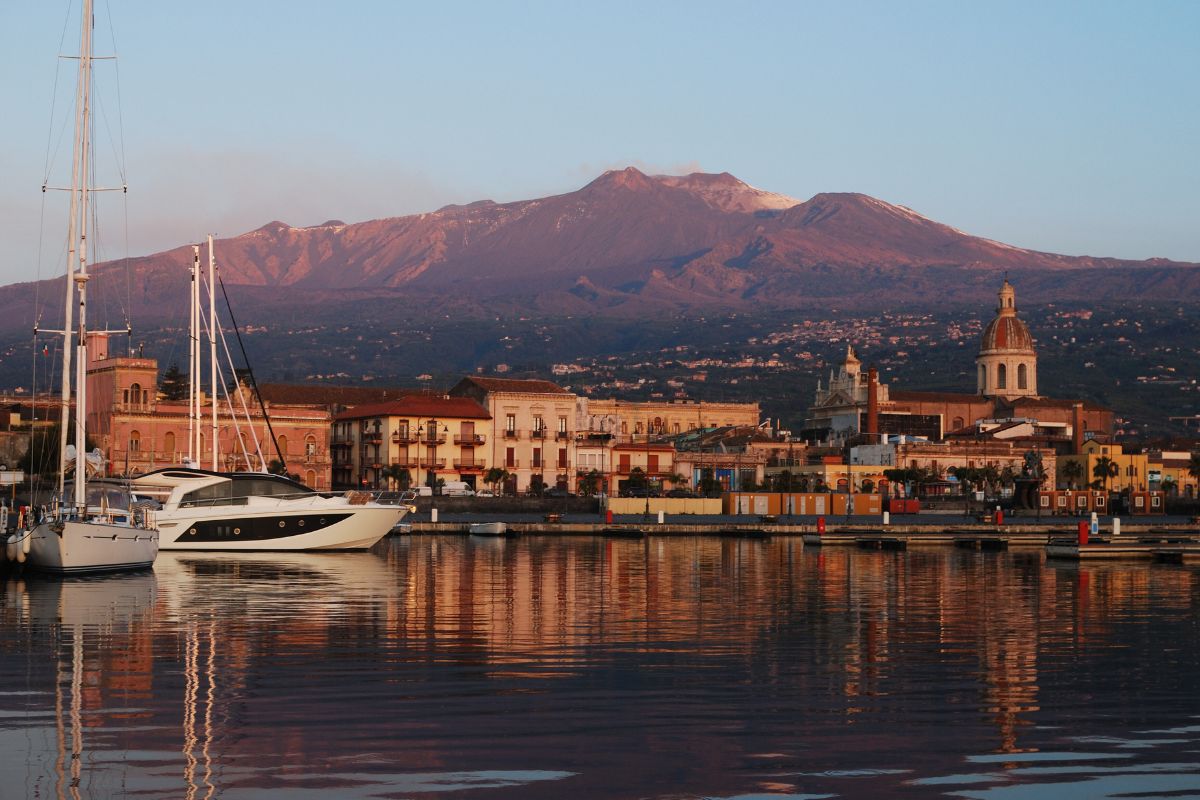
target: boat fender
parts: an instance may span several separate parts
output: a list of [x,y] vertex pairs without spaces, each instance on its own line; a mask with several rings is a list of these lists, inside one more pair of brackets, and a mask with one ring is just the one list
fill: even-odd
[[32,537],[32,531],[25,534],[21,539],[21,543],[20,554],[17,560],[22,563],[24,562],[24,556],[30,553]]
[[5,551],[5,556],[6,560],[11,562],[16,561],[18,548],[17,539],[17,534],[12,534],[6,538]]

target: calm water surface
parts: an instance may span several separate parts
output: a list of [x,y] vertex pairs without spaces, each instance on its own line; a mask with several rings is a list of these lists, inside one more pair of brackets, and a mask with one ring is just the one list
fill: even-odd
[[601,539],[408,537],[386,540],[374,553],[209,558],[163,552],[152,573],[93,580],[8,580],[0,623],[0,797],[255,798],[790,798],[898,796],[988,798],[1200,797],[1200,572],[1195,568],[1130,564],[1076,567],[1047,564],[1039,553],[881,552],[803,549],[797,538],[758,542],[699,538]]

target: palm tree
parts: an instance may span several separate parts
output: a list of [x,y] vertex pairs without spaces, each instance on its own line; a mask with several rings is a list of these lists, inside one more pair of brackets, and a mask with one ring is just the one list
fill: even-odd
[[1108,491],[1109,479],[1118,475],[1120,471],[1118,464],[1114,462],[1107,456],[1101,456],[1093,467],[1092,472],[1093,476],[1098,479],[1103,481],[1103,487],[1106,492]]
[[1195,480],[1200,481],[1200,452],[1195,452],[1190,454],[1190,459],[1188,467],[1188,474]]
[[503,467],[495,466],[488,469],[483,478],[484,482],[492,487],[495,494],[500,495],[499,485],[507,481],[511,474]]
[[390,488],[394,488],[397,484],[402,489],[408,489],[411,482],[411,475],[408,469],[395,462],[381,470],[381,477],[387,480]]
[[1177,489],[1177,484],[1175,480],[1169,476],[1164,478],[1159,482],[1159,487],[1162,492],[1167,495],[1173,495]]
[[1068,460],[1063,462],[1061,470],[1063,476],[1067,481],[1069,489],[1075,489],[1078,481],[1084,476],[1085,468],[1081,462],[1074,460]]

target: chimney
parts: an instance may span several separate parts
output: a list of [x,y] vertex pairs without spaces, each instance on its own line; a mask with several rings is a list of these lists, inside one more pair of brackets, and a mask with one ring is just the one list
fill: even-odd
[[866,432],[871,435],[879,434],[878,382],[878,374],[876,368],[872,366],[868,372],[868,398]]
[[1073,453],[1077,454],[1081,452],[1084,437],[1083,406],[1083,402],[1076,402],[1073,407],[1072,426],[1072,437]]

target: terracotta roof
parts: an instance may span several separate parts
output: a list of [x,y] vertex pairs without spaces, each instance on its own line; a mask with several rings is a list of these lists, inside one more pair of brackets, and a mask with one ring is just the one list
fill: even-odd
[[552,382],[538,379],[517,379],[474,376],[467,376],[459,384],[469,382],[488,392],[536,393],[547,394],[570,394],[569,391]]
[[1025,408],[1037,408],[1072,409],[1076,403],[1082,403],[1084,411],[1094,411],[1107,412],[1109,409],[1096,403],[1084,400],[1042,398],[1034,397],[1018,397],[1010,401],[1009,405],[1014,408],[1020,407]]
[[981,352],[994,351],[1018,352],[1025,354],[1030,354],[1034,353],[1032,338],[1024,322],[1015,316],[1002,314],[991,321],[984,332],[981,345]]
[[267,402],[335,407],[346,407],[360,405],[364,403],[377,403],[416,394],[425,394],[426,390],[360,386],[337,386],[317,384],[296,384],[260,383],[259,389],[262,399]]
[[417,395],[396,400],[357,406],[349,410],[336,415],[335,420],[340,421],[375,417],[452,418],[479,419],[492,419],[486,409],[474,400],[469,398],[422,395]]
[[902,390],[891,389],[889,393],[889,400],[896,402],[937,402],[960,403],[975,403],[984,404],[991,401],[981,395],[962,393]]

